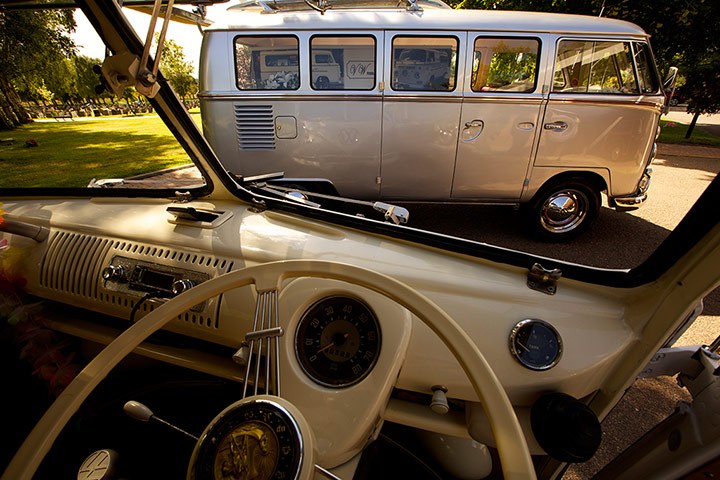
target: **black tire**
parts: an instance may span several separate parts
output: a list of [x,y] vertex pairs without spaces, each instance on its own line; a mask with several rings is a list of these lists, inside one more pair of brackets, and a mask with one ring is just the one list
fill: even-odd
[[535,236],[544,241],[565,241],[575,238],[584,232],[597,216],[601,205],[600,191],[596,186],[582,178],[566,178],[551,183],[542,188],[531,202],[528,210],[530,224]]
[[328,78],[324,76],[320,76],[316,81],[316,88],[321,90],[328,89],[329,87],[329,83],[330,83]]

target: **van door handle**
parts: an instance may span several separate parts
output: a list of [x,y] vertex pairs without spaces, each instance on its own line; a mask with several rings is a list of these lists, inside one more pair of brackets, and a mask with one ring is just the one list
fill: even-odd
[[544,130],[562,131],[566,130],[568,128],[568,124],[564,122],[557,122],[553,123],[548,123],[544,124]]
[[465,127],[468,128],[483,128],[485,123],[481,120],[475,120],[473,121],[469,121],[465,123]]

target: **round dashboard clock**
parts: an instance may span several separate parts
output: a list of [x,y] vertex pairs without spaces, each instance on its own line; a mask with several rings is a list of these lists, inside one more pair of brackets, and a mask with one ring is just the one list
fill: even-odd
[[562,339],[554,327],[548,323],[538,319],[526,319],[516,324],[511,332],[509,346],[512,354],[524,367],[534,370],[548,370],[558,363],[562,354]]
[[381,334],[377,318],[367,305],[357,299],[341,296],[324,298],[307,310],[299,322],[296,332],[295,342],[297,358],[303,370],[312,380],[321,385],[334,388],[346,387],[357,383],[367,376],[373,368],[379,355],[381,344]]

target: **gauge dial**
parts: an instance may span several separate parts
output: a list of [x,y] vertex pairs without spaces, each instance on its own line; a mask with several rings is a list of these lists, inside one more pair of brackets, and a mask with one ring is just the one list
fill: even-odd
[[296,353],[300,364],[308,376],[321,385],[338,388],[348,386],[358,382],[367,376],[374,366],[380,351],[381,337],[378,321],[368,306],[356,299],[338,296],[326,298],[313,305],[303,316],[299,323],[296,334]]
[[546,370],[556,365],[562,355],[562,341],[557,331],[548,323],[541,320],[528,319],[520,322],[513,328],[510,337],[510,350],[514,357],[525,367],[535,370]]
[[299,427],[290,413],[277,403],[265,400],[256,399],[248,401],[241,401],[227,409],[217,417],[204,433],[195,449],[188,478],[194,480],[204,479],[245,478],[252,471],[253,478],[262,479],[281,478],[292,479],[297,477],[302,464],[303,443]]

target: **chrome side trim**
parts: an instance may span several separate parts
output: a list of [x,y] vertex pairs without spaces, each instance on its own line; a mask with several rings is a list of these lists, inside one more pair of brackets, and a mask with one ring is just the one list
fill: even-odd
[[445,96],[435,96],[413,95],[386,95],[383,100],[385,103],[390,102],[431,102],[435,103],[437,102],[450,103],[462,103],[464,99],[461,95]]
[[516,104],[541,105],[545,100],[541,97],[536,96],[530,97],[506,96],[491,95],[485,96],[477,96],[473,95],[464,97],[464,102],[470,104],[489,103]]
[[[198,95],[198,99],[205,100],[237,101],[250,102],[255,101],[262,102],[275,101],[294,102],[339,101],[337,102],[356,101],[407,101],[436,102],[440,101],[445,102],[456,103],[470,99],[462,97],[462,94],[442,95],[395,94],[383,95],[379,93],[375,94],[361,95],[349,95],[345,94],[331,95],[326,94],[318,95],[313,93],[303,94],[296,93],[286,95],[270,94],[272,95],[262,94],[245,95],[240,93],[234,94],[223,93],[213,94],[204,93]],[[519,101],[527,102],[527,99],[516,99]],[[508,98],[503,98],[502,101],[507,102]],[[542,100],[535,100],[537,104]]]
[[585,98],[581,99],[555,98],[550,97],[549,104],[579,104],[605,106],[625,106],[632,107],[651,108],[657,110],[659,113],[662,109],[662,105],[654,102],[648,101],[629,100],[621,99],[616,100],[606,99],[589,99]]
[[383,94],[359,95],[347,95],[343,94],[333,95],[297,94],[285,95],[269,94],[258,94],[248,95],[240,93],[234,94],[223,93],[213,94],[204,93],[198,95],[199,100],[229,101],[236,101],[249,102],[256,101],[260,102],[277,101],[291,101],[295,102],[306,101],[382,101]]

